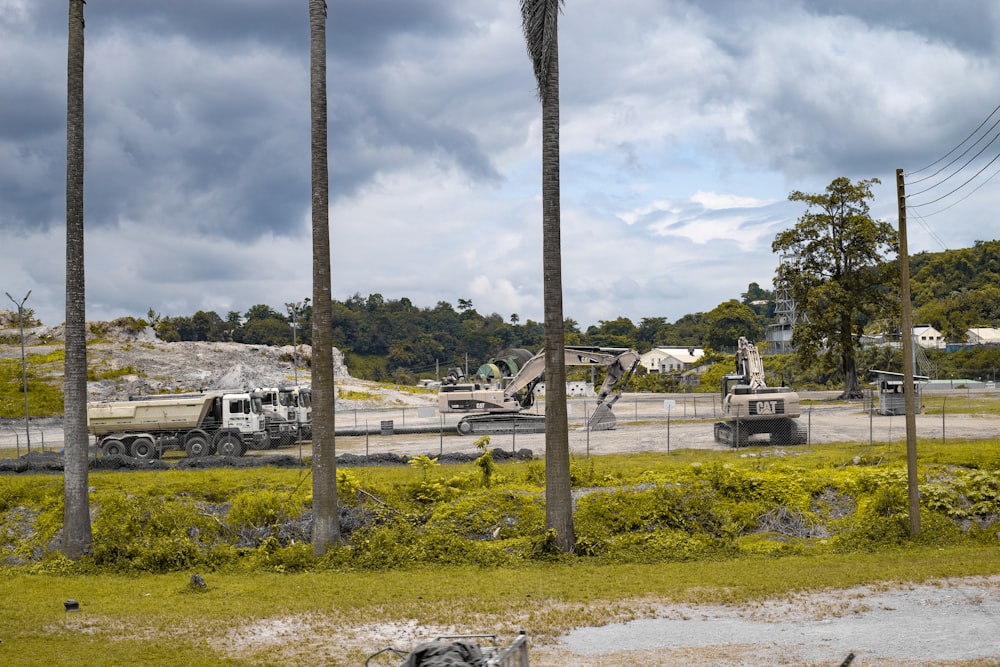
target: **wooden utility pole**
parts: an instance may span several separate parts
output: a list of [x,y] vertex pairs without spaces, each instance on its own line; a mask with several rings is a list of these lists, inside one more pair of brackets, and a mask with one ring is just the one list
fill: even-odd
[[901,317],[903,360],[903,382],[905,421],[907,452],[907,470],[910,529],[911,537],[915,537],[920,531],[919,498],[917,464],[915,412],[914,354],[913,345],[910,282],[906,228],[906,210],[904,173],[902,169],[897,169],[896,174],[898,201],[900,282],[901,280]]

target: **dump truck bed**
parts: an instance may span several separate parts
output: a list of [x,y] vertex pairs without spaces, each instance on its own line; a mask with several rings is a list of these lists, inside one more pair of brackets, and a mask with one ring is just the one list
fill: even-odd
[[203,395],[152,400],[94,403],[88,404],[88,429],[90,433],[99,436],[111,433],[130,430],[183,430],[197,428],[203,421],[212,404],[213,396]]

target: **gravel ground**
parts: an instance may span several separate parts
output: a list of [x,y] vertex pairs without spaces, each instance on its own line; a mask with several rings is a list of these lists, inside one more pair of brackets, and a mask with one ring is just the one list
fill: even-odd
[[806,593],[743,607],[704,605],[663,605],[657,611],[655,617],[596,628],[577,628],[560,639],[558,646],[540,648],[541,653],[558,652],[563,664],[594,664],[595,660],[615,659],[610,664],[675,665],[689,664],[722,665],[803,664],[838,665],[853,653],[853,665],[924,665],[949,662],[959,665],[976,659],[1000,662],[1000,577],[976,577],[941,581],[889,589],[866,586],[842,590]]

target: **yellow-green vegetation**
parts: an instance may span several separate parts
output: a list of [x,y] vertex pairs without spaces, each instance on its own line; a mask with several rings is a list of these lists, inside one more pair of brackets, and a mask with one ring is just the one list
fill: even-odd
[[358,401],[376,401],[379,397],[375,394],[370,392],[349,390],[346,391],[342,389],[337,388],[337,397],[343,400]]
[[[25,368],[27,377],[29,412],[32,417],[45,417],[62,415],[64,408],[63,401],[62,380],[65,351],[60,347],[44,354],[29,354],[26,358]],[[22,366],[20,358],[0,360],[0,418],[19,418],[24,416],[24,396],[22,386]],[[119,367],[107,360],[93,362],[88,369],[88,381],[115,379],[130,375],[145,376],[141,370],[129,365]]]
[[114,379],[130,375],[141,376],[145,376],[145,373],[130,365],[119,367],[107,363],[103,363],[88,369],[87,377],[88,381],[96,381],[108,379]]
[[148,325],[147,321],[130,316],[126,316],[107,322],[94,322],[89,324],[89,337],[88,344],[99,343],[105,342],[111,332],[115,330],[128,331],[134,333],[143,331]]
[[[76,663],[126,665],[141,654],[145,663],[207,665],[316,664],[317,653],[288,654],[289,644],[250,643],[230,634],[259,625],[292,623],[291,631],[324,634],[347,646],[346,628],[417,619],[422,626],[513,634],[526,626],[539,642],[576,626],[640,617],[649,612],[651,600],[739,603],[808,589],[1000,573],[1000,447],[994,442],[940,443],[919,442],[922,531],[914,540],[908,533],[905,451],[903,445],[818,445],[805,450],[688,450],[572,459],[571,471],[576,500],[577,553],[558,555],[544,526],[544,462],[536,461],[484,464],[445,465],[428,456],[415,457],[409,466],[342,468],[337,472],[345,543],[319,559],[307,544],[311,486],[308,469],[226,469],[91,473],[94,553],[74,564],[55,550],[62,510],[62,479],[51,475],[6,476],[0,485],[0,611],[4,619],[2,658],[11,665],[60,664],[70,654]],[[363,643],[318,661],[333,665],[361,665],[371,647]],[[83,612],[67,615],[61,605],[68,597],[80,601]],[[190,574],[201,573],[209,584],[203,589],[188,585]]]
[[28,355],[24,369],[19,358],[0,360],[0,418],[18,418],[24,416],[24,403],[23,378],[26,370],[29,408],[31,416],[49,416],[63,413],[63,398],[61,384],[52,382],[48,377],[56,372],[52,366],[58,366],[58,372],[61,376],[64,354],[61,349],[44,355]]
[[969,414],[985,416],[1000,415],[1000,397],[994,392],[983,394],[970,394],[966,396],[958,396],[954,395],[940,396],[936,395],[931,392],[924,392],[921,398],[921,409],[924,414]]
[[681,450],[673,454],[642,454],[576,458],[570,463],[576,502],[577,553],[566,557],[553,552],[544,528],[544,462],[528,461],[498,464],[489,456],[488,439],[482,439],[478,461],[446,466],[427,456],[414,457],[408,467],[341,468],[339,478],[347,543],[318,560],[307,546],[311,486],[308,469],[177,470],[139,473],[92,472],[95,546],[93,556],[73,565],[62,560],[51,544],[61,516],[62,479],[30,475],[5,478],[0,490],[0,558],[16,570],[36,572],[169,572],[195,568],[213,571],[387,569],[446,563],[491,566],[515,566],[547,560],[620,564],[874,552],[913,545],[936,546],[1000,544],[1000,451],[994,442],[920,443],[921,535],[909,538],[905,458],[902,445],[831,445],[790,452],[765,449],[736,451]]
[[403,385],[394,383],[380,382],[378,384],[388,390],[415,395],[436,395],[439,391],[436,389],[413,385]]

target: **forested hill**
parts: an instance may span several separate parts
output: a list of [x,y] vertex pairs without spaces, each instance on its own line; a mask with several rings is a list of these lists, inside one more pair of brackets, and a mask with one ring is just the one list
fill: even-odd
[[930,324],[942,332],[948,340],[957,341],[964,339],[964,331],[971,327],[996,327],[1000,321],[1000,240],[977,241],[973,247],[932,253],[918,253],[911,258],[911,291],[916,314],[915,322]]
[[[469,300],[459,299],[457,307],[442,300],[432,307],[419,307],[406,298],[388,299],[379,294],[357,295],[333,303],[334,344],[346,354],[353,374],[367,379],[408,381],[467,364],[474,368],[509,346],[537,350],[542,346],[543,332],[541,323],[522,319],[516,314],[480,314]],[[982,241],[969,248],[917,254],[911,258],[912,291],[915,309],[914,322],[935,325],[950,341],[964,340],[966,328],[981,326],[997,326],[1000,321],[1000,241]],[[624,316],[582,328],[573,319],[567,319],[567,343],[572,344],[636,348],[642,353],[656,345],[703,346],[722,351],[741,335],[763,341],[765,327],[774,320],[774,293],[752,282],[744,293],[722,304],[705,304],[705,312],[687,314],[672,322],[655,312],[635,323]],[[245,313],[229,312],[224,319],[217,313],[200,311],[191,316],[163,317],[150,310],[146,320],[134,320],[136,324],[152,324],[161,338],[168,341],[192,340],[227,341],[266,345],[287,345],[295,342],[310,343],[311,309],[307,299],[293,319],[291,312],[280,312],[267,305],[255,305]]]

